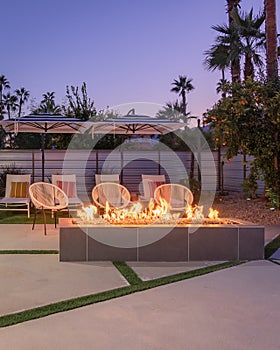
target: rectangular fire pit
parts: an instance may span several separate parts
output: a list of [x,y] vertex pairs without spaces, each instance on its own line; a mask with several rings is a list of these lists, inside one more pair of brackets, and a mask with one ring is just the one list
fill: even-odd
[[60,219],[60,261],[178,261],[197,261],[214,260],[218,261],[229,260],[252,260],[264,258],[264,227],[240,221],[236,224],[182,225],[172,226],[168,225],[138,226],[89,225],[80,226],[73,223],[72,219]]

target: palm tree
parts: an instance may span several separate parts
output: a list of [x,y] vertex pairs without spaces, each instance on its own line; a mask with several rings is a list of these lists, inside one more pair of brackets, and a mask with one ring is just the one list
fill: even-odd
[[221,78],[217,84],[216,91],[218,94],[221,93],[222,93],[222,98],[225,98],[226,96],[226,88],[229,82],[225,79]]
[[206,58],[205,58],[204,63],[209,70],[214,70],[218,69],[222,71],[222,79],[224,79],[224,70],[231,66],[232,82],[241,81],[241,76],[240,61],[242,56],[245,56],[244,77],[245,81],[250,76],[254,79],[254,64],[259,67],[262,67],[263,63],[259,51],[264,45],[265,36],[261,29],[261,27],[264,22],[265,17],[263,13],[253,17],[253,9],[248,13],[239,14],[237,9],[233,9],[231,13],[232,22],[231,22],[230,26],[222,25],[212,26],[212,28],[218,32],[218,36],[216,38],[216,42],[209,50],[205,51]]
[[[266,15],[265,29],[266,35],[266,52],[267,74],[267,81],[275,81],[278,77],[278,63],[277,59],[278,54],[277,41],[276,15],[276,0],[264,0],[265,11]],[[279,172],[279,153],[276,151],[274,155],[274,166],[275,172]],[[274,134],[274,140],[276,145],[279,144],[279,132],[276,127]]]
[[[215,43],[209,50],[205,51],[206,59],[205,57],[204,63],[209,70],[214,70],[218,69],[223,72],[226,68],[230,67],[231,71],[232,82],[240,81],[241,75],[240,63],[241,49],[240,37],[235,26],[232,23],[230,26],[223,24],[225,25],[220,25],[212,26],[211,28],[218,32],[218,36],[216,38]],[[222,79],[224,79],[224,75],[222,75]]]
[[229,45],[216,43],[218,44],[216,44],[212,45],[210,49],[205,51],[204,54],[206,56],[203,62],[203,63],[209,71],[211,71],[220,70],[222,74],[222,80],[225,80],[225,71],[229,66],[230,68],[229,51]]
[[182,98],[182,109],[183,115],[186,115],[186,105],[187,107],[186,98],[186,94],[193,90],[195,88],[194,87],[191,82],[192,82],[192,79],[189,79],[185,76],[183,76],[179,75],[179,79],[178,80],[174,79],[174,82],[171,84],[175,86],[171,89],[171,91],[179,94]]
[[183,122],[187,122],[189,117],[188,117],[190,113],[186,113],[184,116],[183,106],[182,103],[177,100],[174,102],[167,102],[163,109],[159,110],[156,116],[159,119],[166,119]]
[[276,0],[264,0],[265,11],[266,15],[265,29],[266,35],[266,52],[267,74],[267,79],[271,81],[276,79],[278,76],[278,63],[277,58],[278,54],[277,41],[276,16]]
[[[194,89],[194,87],[192,84],[192,79],[189,79],[185,76],[183,76],[179,75],[179,79],[177,81],[175,78],[172,84],[173,85],[175,86],[170,90],[173,92],[177,93],[182,97],[182,101],[180,109],[185,117],[187,117],[186,106],[187,108],[186,98],[186,94]],[[190,174],[190,178],[193,179],[194,177],[194,155],[192,151],[191,153],[191,159]],[[186,127],[185,130],[187,129]]]
[[23,105],[28,99],[30,95],[30,92],[28,91],[23,87],[19,89],[16,89],[15,91],[17,96],[19,100],[18,116],[20,119],[22,107]]
[[227,5],[228,21],[229,25],[231,24],[233,20],[232,17],[232,11],[238,8],[241,1],[242,0],[227,0]]
[[0,78],[0,116],[2,119],[3,111],[3,93],[4,89],[8,89],[10,88],[10,84],[6,77],[3,75],[1,75]]
[[[226,0],[227,4],[228,22],[228,26],[231,31],[231,32],[235,34],[234,28],[231,27],[233,27],[233,23],[232,12],[240,7],[239,3],[240,4],[241,0]],[[239,55],[237,55],[231,61],[231,71],[232,81],[235,82],[240,81],[240,70],[241,72],[240,65],[240,59]],[[238,39],[236,35],[232,35],[231,42],[232,47],[237,46],[238,48]],[[237,42],[234,41],[237,40]]]
[[244,76],[244,80],[250,77],[254,80],[254,63],[257,67],[262,68],[263,64],[261,56],[259,53],[264,46],[265,40],[265,33],[261,29],[262,26],[265,20],[265,14],[264,12],[254,17],[253,14],[253,7],[248,13],[239,14],[237,9],[232,11],[233,24],[235,27],[240,37],[241,52],[245,57]]
[[61,110],[60,106],[55,104],[55,92],[48,92],[44,94],[43,93],[43,98],[41,102],[39,107],[32,112],[36,113],[47,113],[58,114],[62,111]]
[[18,97],[15,95],[11,95],[9,91],[8,93],[3,95],[3,103],[6,107],[8,115],[8,119],[11,119],[11,112],[15,112],[18,106],[17,101],[18,101]]

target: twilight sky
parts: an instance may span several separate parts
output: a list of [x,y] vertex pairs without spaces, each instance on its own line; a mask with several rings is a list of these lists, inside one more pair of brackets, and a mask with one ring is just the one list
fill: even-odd
[[[216,85],[221,73],[208,72],[203,65],[204,52],[214,43],[215,32],[211,29],[211,25],[227,23],[226,0],[205,0],[199,1],[173,0],[13,0],[8,1],[0,0],[2,13],[0,27],[2,35],[1,44],[0,75],[4,74],[10,82],[13,90],[23,86],[29,91],[38,104],[44,92],[56,91],[56,103],[60,104],[64,98],[66,85],[81,85],[84,80],[87,84],[89,96],[93,97],[97,110],[125,103],[144,102],[163,104],[176,99],[176,94],[170,92],[172,80],[180,74],[192,78],[195,89],[188,96],[188,109],[192,115],[200,116],[217,101]],[[241,0],[242,10],[246,11],[253,6],[256,14],[261,8],[264,0]],[[277,25],[280,32],[279,9],[278,5]]]

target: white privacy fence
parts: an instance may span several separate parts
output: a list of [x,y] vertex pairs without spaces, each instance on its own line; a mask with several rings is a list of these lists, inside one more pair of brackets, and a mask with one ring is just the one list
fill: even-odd
[[[170,182],[176,183],[189,177],[191,164],[191,153],[184,151],[175,152],[161,151],[148,151],[94,150],[90,151],[84,150],[45,150],[45,181],[50,181],[52,174],[76,174],[78,191],[82,196],[86,192],[89,194],[95,184],[95,173],[116,173],[120,174],[121,182],[132,192],[137,192],[141,191],[141,174],[165,174]],[[245,168],[248,175],[250,166],[250,158],[247,156],[247,162],[244,169],[243,159],[242,155],[233,158],[229,164],[224,160],[224,165],[220,167],[220,171],[218,171],[218,153],[214,150],[212,154],[201,153],[202,171],[202,181],[204,190],[213,190],[213,182],[218,190],[222,180],[224,191],[241,191]],[[31,174],[33,182],[41,181],[42,171],[41,153],[40,150],[0,150],[0,167],[11,166],[21,169],[22,172]],[[194,172],[196,179],[198,174],[197,167],[197,163],[195,162]],[[260,182],[259,194],[263,192],[263,184]],[[216,169],[213,170],[211,159],[212,155]]]

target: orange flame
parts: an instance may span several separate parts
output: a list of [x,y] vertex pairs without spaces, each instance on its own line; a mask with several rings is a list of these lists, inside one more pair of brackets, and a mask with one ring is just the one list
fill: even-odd
[[[168,202],[164,199],[160,197],[158,205],[152,198],[147,207],[143,208],[142,204],[138,202],[133,203],[130,207],[122,209],[116,209],[111,207],[107,201],[104,209],[104,213],[99,218],[99,221],[96,219],[98,211],[97,207],[92,205],[81,210],[78,211],[78,216],[83,222],[99,222],[100,220],[104,220],[109,223],[114,224],[128,224],[138,225],[155,223],[157,221],[163,223],[172,223],[177,222],[182,213],[179,212],[175,213],[171,211]],[[203,214],[203,206],[195,206],[187,205],[184,211],[182,222],[203,222],[205,218]],[[208,218],[214,220],[218,219],[218,211],[210,208]]]
[[209,218],[213,220],[217,220],[218,218],[219,213],[218,210],[216,210],[212,208],[209,209],[208,218]]

